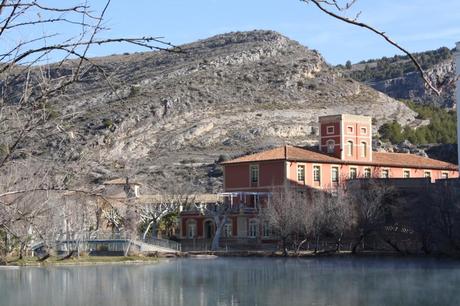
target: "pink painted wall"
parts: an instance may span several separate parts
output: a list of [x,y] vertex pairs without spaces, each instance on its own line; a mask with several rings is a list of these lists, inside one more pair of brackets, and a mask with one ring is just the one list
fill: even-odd
[[[372,129],[371,125],[367,124],[352,122],[344,122],[344,131],[343,135],[344,151],[344,160],[363,161],[372,161],[371,153],[372,139],[371,135],[372,133]],[[353,141],[353,155],[351,156],[348,155],[348,141]],[[364,158],[361,153],[363,149],[361,145],[362,142],[366,142],[366,155]],[[351,134],[349,131],[349,126],[354,130]],[[366,129],[366,134],[362,133],[362,128]]]
[[[334,186],[332,179],[332,167],[338,167],[339,171],[339,180],[342,181],[349,178],[350,168],[356,168],[357,177],[364,177],[365,168],[371,168],[371,177],[380,178],[383,169],[389,169],[389,178],[403,178],[404,170],[410,170],[410,178],[423,178],[425,174],[425,171],[430,171],[431,175],[432,181],[442,178],[442,173],[447,173],[449,178],[457,178],[459,176],[457,171],[449,171],[429,169],[402,168],[392,167],[383,167],[367,166],[348,164],[350,165],[317,164],[298,162],[288,162],[288,179],[290,182],[299,186],[305,185],[317,188],[328,188]],[[301,182],[297,180],[297,165],[304,165],[306,170],[305,177],[305,181]],[[320,182],[315,182],[313,179],[313,166],[315,165],[320,166],[321,173],[320,178]]]
[[[248,163],[225,165],[224,176],[224,191],[231,191],[238,190],[242,191],[257,190],[268,190],[274,186],[278,186],[284,184],[285,171],[284,167],[285,163],[284,161],[267,161],[261,162]],[[250,165],[259,165],[259,182],[255,185],[250,183]]]

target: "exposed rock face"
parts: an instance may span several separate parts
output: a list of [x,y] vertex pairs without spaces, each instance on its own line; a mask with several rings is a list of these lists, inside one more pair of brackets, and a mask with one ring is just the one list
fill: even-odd
[[370,86],[396,99],[408,99],[420,104],[429,104],[444,107],[451,108],[455,106],[455,82],[453,82],[455,75],[455,68],[452,50],[444,47],[436,50],[413,54],[422,66],[433,84],[442,87],[442,92],[439,96],[433,93],[425,84],[414,64],[405,56],[397,56],[366,61],[353,65],[347,69],[339,65],[339,70],[344,76],[349,76]]
[[[160,189],[170,181],[191,180],[204,191],[213,192],[221,187],[221,172],[215,163],[219,156],[233,156],[268,147],[288,143],[298,145],[315,144],[317,139],[317,118],[322,115],[348,113],[374,116],[377,125],[390,120],[398,120],[402,125],[414,122],[414,113],[403,104],[354,80],[342,77],[332,68],[327,65],[319,54],[272,31],[254,31],[220,35],[183,46],[184,53],[153,52],[93,59],[105,71],[106,77],[93,68],[89,70],[82,81],[68,89],[65,95],[52,102],[59,114],[67,117],[61,128],[66,131],[56,136],[56,125],[50,125],[49,134],[39,140],[31,140],[36,156],[74,161],[78,169],[70,183],[96,182],[112,177],[129,175],[155,189]],[[53,75],[65,74],[72,64],[68,62],[67,66],[53,69]]]
[[[439,96],[427,89],[419,73],[411,72],[402,77],[374,82],[372,81],[366,82],[369,86],[390,96],[397,99],[408,99],[423,104],[431,104],[444,107],[451,108],[455,106],[455,100],[454,96],[455,90],[455,83],[445,87],[441,95]],[[433,84],[437,84],[440,80],[452,80],[454,77],[455,70],[453,60],[448,60],[442,62],[427,70],[427,72]]]

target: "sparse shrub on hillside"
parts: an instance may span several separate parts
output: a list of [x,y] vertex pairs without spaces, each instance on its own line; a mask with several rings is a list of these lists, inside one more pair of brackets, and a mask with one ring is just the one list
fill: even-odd
[[104,118],[102,121],[103,126],[106,128],[111,128],[113,126],[113,122],[112,120],[108,118]]
[[4,158],[9,152],[9,147],[5,144],[0,144],[0,159]]
[[220,154],[216,162],[217,163],[221,163],[226,161],[229,160],[229,156],[226,154]]
[[349,60],[348,60],[345,65],[346,69],[351,69],[352,67],[351,61]]
[[41,104],[41,108],[42,108],[45,114],[46,120],[52,120],[58,118],[60,115],[59,111],[51,104],[47,102],[45,102]]
[[129,97],[133,97],[139,95],[140,93],[140,86],[132,85],[130,88],[130,90]]

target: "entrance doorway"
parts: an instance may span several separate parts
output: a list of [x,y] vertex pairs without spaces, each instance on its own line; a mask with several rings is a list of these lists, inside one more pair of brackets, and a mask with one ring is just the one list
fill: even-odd
[[204,229],[205,239],[212,239],[214,235],[214,226],[213,221],[209,220],[204,222]]

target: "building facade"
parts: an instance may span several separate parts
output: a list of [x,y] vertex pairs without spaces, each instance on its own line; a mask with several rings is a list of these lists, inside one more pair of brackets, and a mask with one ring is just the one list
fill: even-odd
[[[445,162],[411,154],[379,152],[372,152],[372,117],[343,114],[319,117],[319,149],[310,149],[287,145],[230,160],[222,163],[224,170],[224,191],[220,196],[229,203],[233,210],[229,214],[224,237],[234,239],[248,239],[256,243],[273,241],[267,224],[261,223],[258,217],[258,210],[265,202],[273,189],[288,186],[298,188],[315,188],[327,191],[333,190],[344,181],[359,178],[429,178],[433,182],[440,179],[458,178],[458,170],[456,165]],[[182,215],[181,226],[182,239],[210,239],[214,232],[212,219],[198,214]]]

